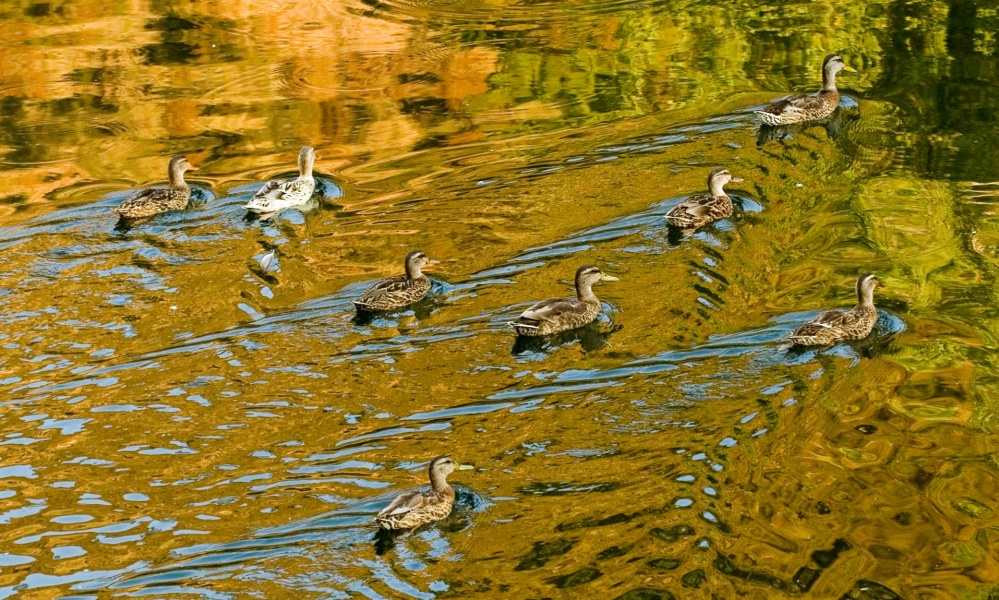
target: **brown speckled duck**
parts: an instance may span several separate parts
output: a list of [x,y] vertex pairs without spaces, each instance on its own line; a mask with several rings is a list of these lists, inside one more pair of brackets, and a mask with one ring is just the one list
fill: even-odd
[[793,344],[804,346],[826,346],[845,340],[859,340],[868,336],[876,324],[878,317],[873,301],[874,290],[883,287],[873,273],[864,273],[857,279],[856,288],[859,303],[851,310],[831,310],[823,312],[814,319],[798,327],[788,338]]
[[466,470],[474,468],[468,465],[459,465],[449,456],[438,456],[431,461],[428,470],[432,489],[428,493],[421,490],[409,490],[397,496],[389,505],[379,512],[375,519],[380,528],[388,530],[416,529],[425,524],[445,518],[450,514],[455,500],[455,492],[447,480],[447,476],[455,470]]
[[772,102],[756,113],[764,124],[775,126],[796,124],[821,119],[832,113],[839,105],[840,95],[836,87],[836,74],[841,70],[854,71],[846,66],[842,58],[836,54],[831,54],[826,56],[823,62],[823,86],[821,90],[813,94],[792,94],[779,99]]
[[179,210],[186,207],[192,191],[184,179],[184,173],[188,171],[197,170],[184,155],[178,155],[171,158],[168,169],[169,177],[169,183],[167,187],[146,188],[123,201],[118,207],[112,210],[123,219],[136,219],[148,217],[170,210]]
[[431,288],[431,282],[422,272],[422,268],[429,264],[434,264],[439,261],[429,259],[422,251],[412,251],[405,257],[405,268],[406,274],[382,279],[366,291],[354,303],[357,312],[374,312],[394,310],[399,309],[422,299]]
[[666,216],[667,223],[671,226],[683,229],[692,229],[701,227],[719,219],[727,218],[732,215],[733,207],[731,199],[724,190],[724,186],[730,182],[742,182],[741,178],[733,177],[727,169],[718,167],[712,170],[708,178],[708,185],[709,193],[690,196],[671,209]]
[[602,305],[592,291],[593,284],[599,281],[617,281],[616,277],[604,274],[598,267],[591,265],[584,265],[577,270],[575,278],[577,297],[553,298],[539,302],[524,311],[517,320],[509,323],[520,336],[545,336],[581,327],[593,321],[598,316]]

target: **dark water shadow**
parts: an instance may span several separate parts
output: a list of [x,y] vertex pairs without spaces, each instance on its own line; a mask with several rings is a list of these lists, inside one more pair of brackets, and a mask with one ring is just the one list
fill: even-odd
[[372,540],[376,555],[382,556],[395,547],[397,540],[406,535],[407,531],[403,530],[390,530],[378,528]]

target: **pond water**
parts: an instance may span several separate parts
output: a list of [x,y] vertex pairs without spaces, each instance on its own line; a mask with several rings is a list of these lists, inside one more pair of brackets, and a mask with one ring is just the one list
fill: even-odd
[[[462,0],[343,0],[339,2],[11,1],[0,12],[0,598],[198,597],[207,598],[844,598],[994,598],[999,592],[999,312],[999,3],[966,0],[766,3]],[[371,518],[399,491],[425,484],[427,460],[445,452],[476,469],[454,473],[459,503],[448,520],[376,546]],[[589,262],[620,279],[594,288],[605,308],[598,322],[572,334],[541,341],[516,341],[506,323],[533,301],[570,293],[574,270]],[[782,337],[822,309],[852,306],[857,274],[878,274],[880,322],[869,339],[818,351],[790,350]],[[836,51],[858,72],[841,74],[842,105],[826,123],[761,138],[754,110],[782,93],[818,89],[822,57]],[[407,311],[357,321],[350,302],[376,279],[401,272],[404,254],[417,248],[438,260],[432,297]],[[192,206],[126,228],[109,211],[140,186],[165,181],[167,158],[183,152],[196,166]],[[321,196],[312,206],[257,221],[240,209],[264,179],[292,173],[302,145],[315,146]],[[730,186],[738,208],[733,217],[689,235],[670,234],[662,217],[681,197],[704,190],[707,172],[717,165],[746,180]]]

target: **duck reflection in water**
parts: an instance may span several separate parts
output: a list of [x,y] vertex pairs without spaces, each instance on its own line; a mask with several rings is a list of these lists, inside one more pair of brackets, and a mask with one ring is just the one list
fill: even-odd
[[546,353],[578,342],[585,352],[592,352],[611,345],[609,339],[611,335],[622,329],[622,325],[613,323],[605,324],[598,321],[594,321],[579,328],[547,336],[540,337],[517,336],[510,351],[513,356],[532,353]]
[[[242,218],[243,222],[247,224],[261,223],[266,224],[282,221],[288,221],[294,224],[299,224],[304,221],[305,216],[320,208],[322,205],[320,196],[314,196],[302,203],[288,208],[283,211],[278,211],[270,213],[259,213],[252,211],[245,212]],[[279,213],[283,213],[281,219],[274,219]]]
[[394,311],[369,312],[363,311],[356,312],[351,321],[354,325],[359,326],[379,325],[379,321],[389,320],[394,321],[399,317],[412,315],[418,321],[424,320],[430,317],[442,304],[441,298],[434,293],[425,297],[419,301]]

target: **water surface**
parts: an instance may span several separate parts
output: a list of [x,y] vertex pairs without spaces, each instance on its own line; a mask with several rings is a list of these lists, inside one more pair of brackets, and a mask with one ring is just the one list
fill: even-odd
[[[405,598],[985,598],[996,593],[999,536],[999,364],[997,360],[999,97],[998,6],[988,2],[759,3],[560,1],[130,2],[8,2],[0,15],[0,597]],[[443,452],[478,468],[458,473],[459,506],[447,521],[376,548],[370,518],[399,491],[425,483],[426,461]],[[506,323],[533,301],[570,292],[573,272],[587,262],[621,279],[595,288],[605,307],[599,322],[572,334],[537,343],[515,342]],[[788,350],[782,336],[823,309],[851,305],[855,277],[865,270],[879,274],[881,319],[871,339],[818,352]],[[762,138],[751,111],[782,93],[817,89],[821,59],[837,51],[859,72],[839,77],[845,100],[831,121]],[[350,301],[376,278],[401,272],[403,255],[416,248],[439,260],[432,299],[396,314],[355,321]],[[140,186],[163,181],[168,157],[179,152],[198,166],[192,207],[123,229],[108,211]],[[315,146],[322,196],[311,206],[260,222],[240,209],[264,179],[292,174],[300,146]],[[736,215],[692,235],[669,234],[661,217],[683,196],[703,190],[708,170],[721,164],[747,181],[732,186]]]

